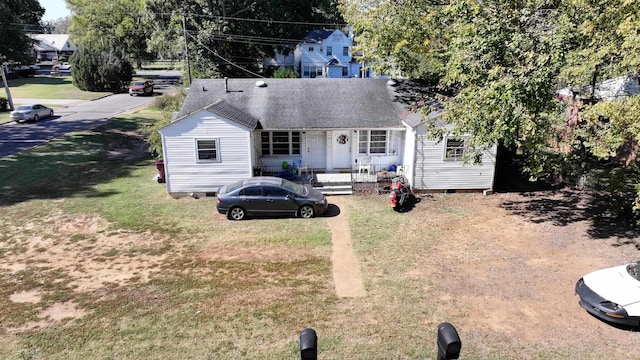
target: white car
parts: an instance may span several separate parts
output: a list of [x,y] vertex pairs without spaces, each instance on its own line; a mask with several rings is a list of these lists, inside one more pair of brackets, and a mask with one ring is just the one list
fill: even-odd
[[66,62],[62,62],[62,63],[54,65],[53,68],[53,70],[70,70],[71,68],[71,67],[70,63]]
[[589,313],[607,322],[619,325],[635,327],[640,327],[640,262],[598,270],[585,275],[577,282],[575,290],[580,299],[579,304]]
[[32,104],[30,105],[25,105],[17,106],[14,111],[10,111],[10,119],[16,123],[21,122],[31,121],[38,122],[41,118],[52,117],[54,116],[54,111],[50,108],[40,104]]

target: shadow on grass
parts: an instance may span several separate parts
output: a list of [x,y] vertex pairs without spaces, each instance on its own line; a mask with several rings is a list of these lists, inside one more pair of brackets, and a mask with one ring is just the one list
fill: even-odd
[[587,222],[591,224],[588,233],[593,239],[605,239],[616,237],[626,240],[618,242],[614,246],[633,245],[640,250],[640,244],[635,240],[640,233],[629,217],[623,215],[616,209],[612,207],[613,201],[607,194],[585,191],[581,191],[565,188],[566,189],[526,193],[522,193],[522,200],[504,202],[502,206],[510,212],[524,217],[535,223],[549,222],[557,226],[566,226],[572,223],[581,222]]
[[93,186],[118,177],[127,176],[135,166],[149,166],[152,162],[147,150],[147,146],[142,136],[134,131],[125,131],[141,125],[133,120],[117,119],[92,131],[68,136],[15,155],[0,159],[0,206],[8,206],[34,199],[56,199],[79,195],[100,198],[116,194],[118,190],[96,191]]
[[633,245],[640,250],[640,244],[636,239],[640,234],[640,230],[634,223],[629,211],[621,208],[621,200],[610,194],[605,192],[578,190],[561,185],[551,185],[543,181],[530,182],[513,160],[513,154],[504,153],[499,162],[496,171],[495,191],[505,193],[518,193],[522,195],[521,199],[503,203],[502,207],[535,223],[549,222],[557,226],[566,226],[573,223],[582,222],[589,223],[588,234],[594,239],[606,239],[614,237],[620,238],[613,246]]

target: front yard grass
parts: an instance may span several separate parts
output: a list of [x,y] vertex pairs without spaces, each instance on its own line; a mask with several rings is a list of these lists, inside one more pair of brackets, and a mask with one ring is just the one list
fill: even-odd
[[[90,100],[111,94],[107,92],[93,92],[83,91],[72,85],[72,76],[53,76],[39,75],[33,77],[18,79],[8,80],[9,87],[13,98],[59,99],[67,99]],[[4,98],[4,91],[2,96]]]

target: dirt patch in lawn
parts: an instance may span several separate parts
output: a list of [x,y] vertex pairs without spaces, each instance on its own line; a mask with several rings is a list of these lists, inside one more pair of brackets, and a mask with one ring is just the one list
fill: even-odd
[[613,231],[609,236],[594,228],[595,219],[605,214],[593,214],[589,197],[569,191],[528,194],[499,194],[487,197],[477,194],[436,195],[416,206],[411,215],[420,220],[420,227],[445,236],[429,250],[408,256],[415,262],[414,268],[406,273],[407,277],[425,284],[424,291],[439,299],[445,316],[437,320],[451,322],[480,346],[488,338],[492,344],[503,342],[554,347],[574,343],[582,349],[584,343],[611,342],[620,347],[634,348],[640,343],[637,334],[616,329],[590,316],[577,305],[578,299],[574,292],[575,283],[582,275],[595,270],[638,260],[637,239],[629,236],[630,231]]
[[[14,227],[5,236],[12,239],[12,245],[5,248],[4,259],[11,259],[0,264],[0,273],[15,277],[19,274],[36,274],[41,280],[40,288],[26,289],[10,294],[9,300],[14,303],[39,304],[46,292],[42,287],[50,283],[77,293],[90,293],[99,294],[98,290],[109,286],[148,281],[152,276],[160,271],[160,266],[167,257],[169,253],[157,251],[164,246],[165,238],[149,233],[107,232],[107,223],[99,217],[81,215],[73,217],[63,214],[57,214],[27,224],[23,227]],[[59,302],[42,309],[38,315],[39,321],[31,322],[10,331],[21,331],[48,327],[67,320],[72,320],[86,315],[87,311],[80,309],[72,302]]]
[[[422,319],[424,326],[447,321],[455,325],[462,335],[466,346],[481,350],[483,346],[568,348],[574,345],[585,354],[597,344],[606,344],[620,350],[637,348],[640,343],[638,333],[622,331],[594,319],[578,306],[574,290],[575,282],[583,275],[594,270],[638,260],[637,237],[612,225],[606,232],[594,222],[590,200],[576,193],[543,192],[532,194],[498,194],[491,196],[476,194],[438,194],[425,198],[407,213],[396,215],[408,220],[393,244],[402,245],[396,249],[388,246],[389,259],[409,264],[400,276],[418,287],[430,300],[426,307],[436,307],[431,319]],[[5,247],[0,272],[10,276],[22,272],[37,271],[54,276],[46,281],[63,284],[73,292],[99,294],[105,287],[145,282],[157,275],[170,257],[187,256],[183,249],[175,248],[165,251],[154,251],[166,245],[166,238],[152,233],[107,232],[108,225],[102,218],[89,216],[70,216],[60,213],[10,230],[4,237],[12,242]],[[196,255],[206,259],[271,259],[283,261],[290,257],[313,256],[304,250],[294,254],[286,254],[268,246],[244,249],[233,243],[226,247],[219,243],[220,248],[206,250]],[[53,326],[88,314],[71,300],[42,306],[37,320],[9,330],[22,331]],[[9,301],[21,304],[38,304],[46,294],[41,285],[10,293]],[[357,268],[343,273],[355,275],[352,280],[372,284],[379,264],[358,258]],[[349,233],[346,223],[328,217],[331,233]],[[370,289],[357,288],[358,292],[343,303],[369,301]],[[363,311],[362,318],[376,318],[376,314]],[[332,198],[334,204],[344,199]]]

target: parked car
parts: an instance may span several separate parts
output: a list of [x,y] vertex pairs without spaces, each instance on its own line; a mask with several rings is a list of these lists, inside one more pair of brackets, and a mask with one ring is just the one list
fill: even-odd
[[35,121],[36,122],[43,118],[50,117],[54,117],[54,111],[50,108],[40,104],[32,104],[26,105],[16,106],[15,110],[10,112],[10,120],[17,122]]
[[130,96],[139,95],[152,95],[154,91],[154,86],[152,82],[150,81],[135,81],[130,85],[129,90],[129,92]]
[[237,220],[242,220],[250,216],[274,216],[278,215],[299,216],[305,218],[310,218],[316,215],[325,213],[328,207],[327,199],[322,193],[308,185],[302,185],[280,178],[279,177],[255,177],[236,182],[220,189],[217,196],[217,209],[220,214],[227,214],[228,219]]
[[58,70],[71,70],[71,67],[70,63],[66,62],[62,62],[62,63],[57,64],[52,67],[52,69],[57,71]]
[[589,313],[607,322],[619,325],[635,327],[640,327],[640,262],[598,270],[590,273],[581,278],[576,285],[575,292],[580,298],[579,304]]

